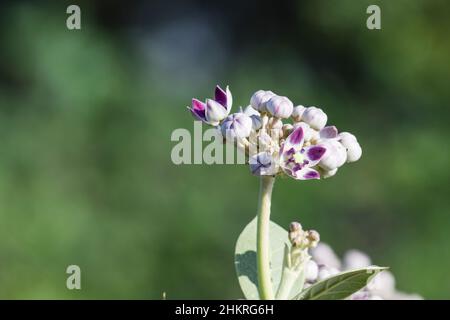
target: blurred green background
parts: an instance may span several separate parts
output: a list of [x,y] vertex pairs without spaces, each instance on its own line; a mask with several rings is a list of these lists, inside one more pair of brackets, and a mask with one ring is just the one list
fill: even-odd
[[[170,133],[176,128],[193,128],[193,120],[185,108],[193,97],[211,97],[215,84],[230,85],[234,98],[234,108],[247,105],[254,90],[269,89],[291,98],[296,104],[321,106],[327,112],[331,123],[357,136],[364,150],[360,162],[343,167],[334,178],[318,182],[300,182],[282,178],[275,184],[272,219],[283,226],[294,220],[320,231],[322,240],[332,245],[339,254],[352,247],[368,252],[375,264],[391,266],[400,290],[418,293],[427,298],[450,298],[448,271],[450,267],[449,168],[450,40],[450,1],[418,1],[249,1],[244,2],[178,1],[52,1],[2,1],[0,11],[0,298],[88,298],[122,298],[159,299],[165,291],[168,299],[241,298],[233,263],[234,244],[242,228],[255,216],[259,180],[249,174],[247,166],[215,165],[172,165]],[[66,7],[73,3],[81,5],[82,29],[74,32],[66,29]],[[82,267],[82,290],[67,291],[65,269],[70,264]],[[372,3],[381,6],[382,30],[371,31],[366,28],[366,7]]]

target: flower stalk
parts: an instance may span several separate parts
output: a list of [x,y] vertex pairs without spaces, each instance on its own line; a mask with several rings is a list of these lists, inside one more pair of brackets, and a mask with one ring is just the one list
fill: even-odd
[[274,295],[271,277],[270,260],[270,241],[269,237],[270,215],[271,197],[275,178],[271,176],[261,176],[260,181],[260,187],[258,208],[257,217],[257,263],[258,285],[259,295],[261,300],[274,300]]

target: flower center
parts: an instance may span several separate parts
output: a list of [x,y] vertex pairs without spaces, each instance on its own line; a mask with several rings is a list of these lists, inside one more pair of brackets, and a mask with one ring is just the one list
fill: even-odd
[[304,160],[304,156],[299,152],[298,152],[293,155],[293,160],[294,158],[295,163],[300,164],[302,164]]

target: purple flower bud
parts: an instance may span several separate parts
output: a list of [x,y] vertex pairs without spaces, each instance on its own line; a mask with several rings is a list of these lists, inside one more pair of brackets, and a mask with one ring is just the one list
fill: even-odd
[[206,104],[194,98],[193,100],[192,98],[192,105],[190,108],[188,107],[192,114],[197,120],[202,120],[200,121],[206,122],[206,117],[205,113],[206,109]]
[[273,116],[279,118],[289,118],[291,115],[293,111],[293,103],[286,97],[278,96],[274,95],[266,104],[266,110]]
[[308,107],[304,112],[302,116],[302,120],[307,123],[314,129],[319,130],[323,128],[326,124],[327,120],[327,116],[323,111],[322,109],[315,107]]
[[252,128],[252,122],[251,118],[247,115],[243,113],[239,112],[240,113],[235,113],[230,115],[225,119],[221,125],[221,131],[223,136],[228,139],[233,140],[237,138],[245,138],[249,136],[251,132]]
[[259,91],[255,92],[251,98],[250,103],[253,108],[261,112],[266,112],[266,104],[269,100],[269,99],[275,95],[272,91],[257,90]]
[[231,109],[233,100],[232,95],[227,85],[226,90],[224,90],[219,86],[217,84],[215,91],[215,98],[214,100],[219,103],[227,109],[228,113]]

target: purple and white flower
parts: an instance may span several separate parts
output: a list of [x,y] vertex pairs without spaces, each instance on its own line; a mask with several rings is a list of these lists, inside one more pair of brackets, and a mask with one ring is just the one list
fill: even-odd
[[[254,93],[250,100],[250,105],[231,115],[232,96],[228,86],[224,91],[221,87],[216,86],[214,99],[207,99],[203,102],[196,99],[192,99],[192,107],[189,108],[194,117],[206,123],[219,128],[223,136],[229,141],[235,141],[237,147],[243,150],[249,159],[251,172],[256,175],[272,175],[285,174],[295,179],[304,180],[327,178],[335,175],[338,170],[344,163],[357,161],[362,156],[362,150],[355,136],[346,132],[339,133],[336,127],[331,125],[326,126],[328,118],[322,109],[315,107],[294,106],[292,102],[286,97],[280,96],[271,91],[259,90]],[[291,118],[293,122],[286,122],[285,118]]]
[[224,91],[220,86],[216,86],[214,99],[207,99],[205,104],[196,98],[192,99],[192,105],[189,109],[195,118],[202,121],[207,124],[214,126],[218,126],[221,121],[227,117],[230,112],[232,105],[232,95],[230,91],[228,85]]
[[305,147],[303,146],[304,140],[304,135],[302,127],[299,127],[292,132],[287,138],[280,151],[280,166],[285,173],[295,179],[301,180],[318,179],[320,178],[320,173],[316,170],[312,168],[320,162],[326,151],[326,147],[322,145],[317,145]]

